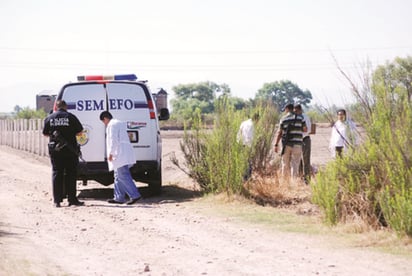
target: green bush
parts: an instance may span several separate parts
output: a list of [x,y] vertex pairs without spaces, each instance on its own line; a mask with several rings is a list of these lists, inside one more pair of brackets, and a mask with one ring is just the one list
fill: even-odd
[[243,145],[237,142],[237,133],[238,127],[241,121],[241,117],[239,112],[235,112],[234,106],[230,105],[227,98],[223,97],[215,106],[216,118],[213,129],[206,138],[206,153],[205,157],[209,176],[208,190],[214,192],[225,192],[229,194],[235,193],[238,194],[242,191],[242,179],[247,167],[247,151],[243,150]]
[[[185,158],[185,166],[181,166],[176,158],[172,158],[173,163],[186,171],[187,174],[196,181],[205,192],[219,193],[224,192],[229,195],[245,193],[244,186],[244,176],[250,161],[255,172],[258,173],[266,168],[270,159],[269,154],[271,151],[275,126],[275,122],[278,118],[273,112],[274,110],[271,105],[265,106],[263,104],[250,110],[241,110],[236,111],[234,106],[227,97],[222,97],[216,102],[215,111],[215,118],[212,129],[206,128],[202,121],[199,109],[193,119],[191,128],[185,128],[185,133],[180,146]],[[239,141],[237,136],[240,124],[244,120],[258,111],[261,118],[255,126],[255,137],[251,148],[245,146]]]
[[15,118],[18,119],[33,119],[37,118],[39,119],[43,119],[47,117],[47,113],[43,110],[45,109],[35,110],[28,107],[26,107],[21,109],[16,113]]
[[[201,119],[200,110],[197,110],[191,129],[185,128],[185,132],[181,146],[188,170],[188,175],[192,178],[202,187],[205,192],[215,192],[240,193],[242,188],[242,178],[247,165],[247,153],[241,144],[237,142],[237,129],[241,120],[240,112],[234,112],[234,107],[228,104],[227,99],[223,98],[216,104],[216,117],[213,129],[209,130],[204,126]],[[175,158],[172,162],[181,167]]]
[[412,128],[412,112],[411,108],[412,92],[410,81],[412,74],[412,57],[404,60],[396,59],[393,63],[379,68],[373,73],[373,80],[369,97],[359,100],[363,103],[357,112],[364,113],[364,118],[371,118],[365,125],[366,135],[364,144],[350,152],[342,159],[335,160],[319,172],[316,181],[312,183],[313,193],[313,201],[318,204],[324,210],[326,221],[332,225],[352,217],[357,217],[374,227],[388,226],[395,230],[398,234],[412,236]]
[[343,158],[327,164],[326,168],[321,170],[316,178],[316,181],[312,183],[312,200],[324,210],[326,223],[333,225],[340,221],[343,222],[353,219],[354,217],[359,218],[368,224],[375,227],[379,226],[382,222],[382,213],[378,201],[381,189],[381,182],[377,180],[376,171],[379,170],[375,165],[376,159],[372,159],[374,154],[368,154],[362,149],[357,149],[357,151],[351,151]]
[[333,225],[337,223],[338,219],[339,205],[340,199],[338,199],[339,193],[339,183],[336,181],[337,177],[337,171],[335,167],[335,163],[331,163],[326,166],[326,168],[319,173],[317,177],[316,185],[312,186],[313,197],[312,198],[313,202],[320,206],[324,212],[325,216],[325,221],[329,224]]
[[400,191],[393,193],[388,186],[384,191],[380,200],[380,202],[386,220],[391,227],[401,235],[405,234],[412,237],[412,189],[407,189],[403,187]]

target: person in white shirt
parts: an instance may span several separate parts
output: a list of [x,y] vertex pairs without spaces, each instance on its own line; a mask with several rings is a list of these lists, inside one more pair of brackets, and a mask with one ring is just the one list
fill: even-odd
[[[239,128],[239,130],[237,136],[237,140],[250,150],[253,141],[255,128],[254,129],[254,124],[258,121],[259,117],[259,113],[255,113],[251,118],[242,122]],[[252,165],[250,161],[249,162],[247,171],[245,174],[244,179],[246,180],[250,178],[252,171]]]
[[296,104],[294,107],[294,112],[297,114],[301,114],[303,117],[306,124],[307,130],[303,132],[302,156],[302,158],[299,170],[300,173],[303,173],[303,179],[305,183],[308,183],[310,179],[311,173],[311,161],[310,157],[311,155],[311,139],[309,135],[312,126],[310,118],[304,113],[301,104]]
[[[126,203],[130,205],[135,203],[142,198],[132,178],[129,168],[136,163],[133,150],[127,131],[126,123],[113,118],[110,112],[105,111],[100,114],[100,119],[106,126],[106,142],[107,158],[109,169],[109,171],[114,171],[114,198],[107,201],[110,203],[117,204]],[[127,194],[130,200],[126,202],[126,194]]]
[[331,137],[329,147],[332,153],[332,157],[342,157],[342,153],[346,151],[350,148],[358,145],[358,135],[356,130],[356,126],[353,121],[347,118],[346,110],[342,109],[338,109],[337,114],[338,120],[333,124],[331,133]]

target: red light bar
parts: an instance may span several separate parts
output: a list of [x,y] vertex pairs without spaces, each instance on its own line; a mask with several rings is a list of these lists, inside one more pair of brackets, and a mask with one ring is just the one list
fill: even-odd
[[97,75],[93,76],[85,76],[85,81],[99,80],[103,80],[104,79],[103,76],[100,76]]

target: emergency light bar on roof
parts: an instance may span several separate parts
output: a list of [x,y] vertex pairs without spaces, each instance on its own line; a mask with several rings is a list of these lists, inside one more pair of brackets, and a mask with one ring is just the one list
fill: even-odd
[[119,75],[94,75],[78,76],[77,79],[79,81],[101,81],[120,80],[126,80],[133,81],[137,80],[137,76],[134,74],[123,74]]

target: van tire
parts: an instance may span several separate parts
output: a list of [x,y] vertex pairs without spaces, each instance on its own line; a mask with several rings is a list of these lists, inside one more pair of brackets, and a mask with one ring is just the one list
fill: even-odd
[[162,180],[161,168],[158,170],[156,170],[155,175],[156,176],[155,179],[151,180],[149,183],[149,190],[151,195],[159,195],[161,194]]

